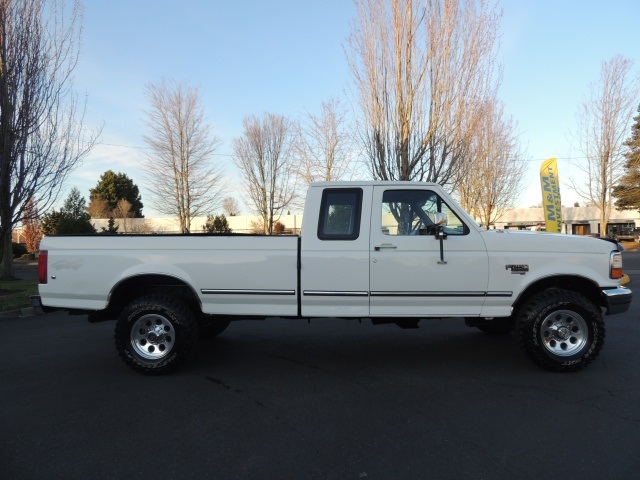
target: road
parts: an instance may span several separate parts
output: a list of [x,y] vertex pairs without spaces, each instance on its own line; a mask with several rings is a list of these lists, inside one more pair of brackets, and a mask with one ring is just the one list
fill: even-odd
[[634,273],[640,273],[640,250],[637,246],[634,251],[628,250],[623,252],[623,262],[624,270]]
[[[602,353],[588,369],[572,374],[549,374],[529,362],[513,337],[492,337],[464,326],[461,319],[423,321],[419,330],[402,330],[393,325],[373,326],[366,322],[331,319],[310,322],[278,319],[236,322],[219,338],[201,343],[195,355],[176,374],[147,378],[128,369],[114,351],[112,322],[89,324],[84,316],[75,317],[60,313],[21,318],[0,319],[0,479],[84,478],[357,479],[623,479],[640,478],[640,380],[639,375],[640,301],[637,294],[628,313],[607,318],[607,339]],[[631,287],[640,284],[640,252],[625,252],[625,264],[633,271]]]

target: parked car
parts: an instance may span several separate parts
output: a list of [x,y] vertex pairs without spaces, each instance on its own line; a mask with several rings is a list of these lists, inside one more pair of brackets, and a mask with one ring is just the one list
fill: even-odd
[[640,229],[626,227],[622,227],[619,232],[615,232],[613,235],[613,238],[618,241],[627,241],[629,242],[638,241],[638,237]]

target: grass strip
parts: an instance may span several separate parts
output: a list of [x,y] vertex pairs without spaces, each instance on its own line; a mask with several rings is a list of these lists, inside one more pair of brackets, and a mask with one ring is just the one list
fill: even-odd
[[30,302],[29,297],[38,293],[38,279],[31,279],[29,280],[18,280],[2,281],[0,284],[0,311],[10,311],[30,307]]

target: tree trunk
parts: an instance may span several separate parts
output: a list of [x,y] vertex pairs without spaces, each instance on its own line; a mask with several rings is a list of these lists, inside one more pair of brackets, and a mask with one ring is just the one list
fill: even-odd
[[8,230],[3,243],[2,256],[2,262],[0,266],[0,279],[5,280],[14,279],[13,259],[12,250],[12,239],[11,230]]

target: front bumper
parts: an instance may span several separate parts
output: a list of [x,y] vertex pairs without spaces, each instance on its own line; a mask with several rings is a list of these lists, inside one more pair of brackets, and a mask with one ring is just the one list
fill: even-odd
[[632,298],[632,293],[630,289],[622,286],[617,288],[603,289],[602,292],[607,314],[616,314],[625,312],[629,309]]

